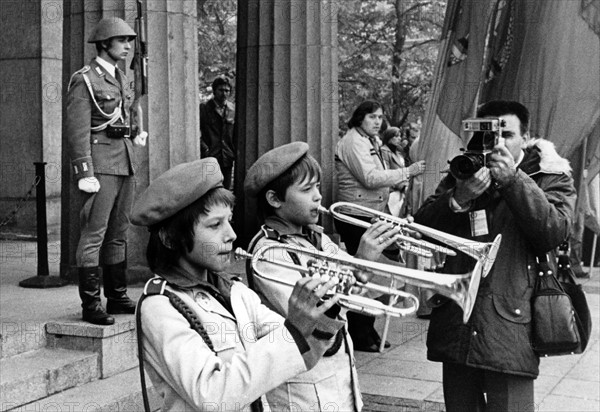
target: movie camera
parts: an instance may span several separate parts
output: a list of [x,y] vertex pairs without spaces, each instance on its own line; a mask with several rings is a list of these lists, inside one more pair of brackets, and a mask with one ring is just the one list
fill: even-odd
[[457,156],[450,161],[450,171],[455,178],[463,180],[470,177],[483,167],[486,167],[494,147],[498,142],[499,137],[502,135],[502,130],[506,125],[505,121],[499,118],[471,118],[462,121],[463,131],[473,134],[463,153]]

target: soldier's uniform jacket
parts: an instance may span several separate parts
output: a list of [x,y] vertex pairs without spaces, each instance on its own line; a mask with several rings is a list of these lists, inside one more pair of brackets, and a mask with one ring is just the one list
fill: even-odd
[[68,142],[68,152],[72,162],[73,174],[76,180],[86,177],[90,177],[97,173],[115,175],[132,175],[134,171],[134,156],[132,140],[128,138],[110,138],[107,129],[110,124],[117,125],[127,125],[129,109],[133,100],[133,94],[124,73],[117,67],[116,71],[120,77],[120,82],[108,72],[93,58],[89,65],[74,73],[70,81],[67,95],[66,130]]
[[[314,411],[323,410],[360,411],[363,405],[355,365],[354,353],[351,339],[345,326],[344,332],[345,338],[340,348],[334,355],[322,358],[313,369],[294,377],[265,395],[272,410],[281,411]],[[284,220],[271,215],[265,221],[265,225],[281,236],[285,236],[285,243],[314,250],[320,250],[330,255],[342,258],[346,255],[327,235],[320,233],[320,245],[315,245],[314,231],[322,232],[320,226],[312,225],[303,233],[295,233]],[[254,275],[254,286],[264,303],[280,314],[287,314],[289,297],[293,287],[259,277]],[[302,276],[299,272],[283,268],[274,264],[261,262],[257,268],[273,277],[294,283]],[[293,264],[292,257],[285,252],[281,254],[271,251],[268,258]],[[257,240],[252,253],[264,246],[281,243],[265,236]],[[305,257],[296,256],[305,267],[307,263]]]

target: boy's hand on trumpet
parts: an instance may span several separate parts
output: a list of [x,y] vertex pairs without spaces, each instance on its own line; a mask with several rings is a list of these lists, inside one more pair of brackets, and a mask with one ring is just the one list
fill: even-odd
[[[312,368],[316,364],[333,342],[335,336],[345,323],[343,320],[332,319],[324,313],[339,302],[339,296],[335,295],[326,300],[322,299],[332,287],[337,284],[337,279],[331,279],[327,281],[318,278],[304,277],[297,281],[288,301],[288,312],[286,324],[290,323],[293,328],[288,327],[299,347],[305,347],[301,350],[307,370]],[[296,337],[296,333],[300,334],[301,338]],[[298,343],[304,339],[304,344]]]
[[[304,277],[297,281],[288,302],[288,314],[287,319],[302,335],[305,339],[311,336],[316,327],[329,319],[324,313],[338,302],[340,296],[334,296],[330,299],[322,301],[323,296],[333,287],[338,284],[337,279],[332,278],[327,281],[318,278]],[[336,323],[336,333],[338,328]]]
[[366,231],[361,238],[357,252],[355,257],[366,260],[376,261],[384,250],[399,240],[399,235],[401,231],[400,227],[381,220],[376,220]]

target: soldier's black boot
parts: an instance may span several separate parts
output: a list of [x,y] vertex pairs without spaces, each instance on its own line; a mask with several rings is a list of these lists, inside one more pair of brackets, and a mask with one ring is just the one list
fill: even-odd
[[108,315],[101,304],[100,293],[100,269],[97,267],[80,267],[78,271],[79,289],[79,293],[82,303],[82,319],[93,324],[104,325],[110,325],[114,324],[114,318]]
[[127,291],[126,260],[117,264],[109,265],[103,265],[103,271],[104,293],[107,298],[107,312],[111,314],[135,314],[136,303],[127,296]]

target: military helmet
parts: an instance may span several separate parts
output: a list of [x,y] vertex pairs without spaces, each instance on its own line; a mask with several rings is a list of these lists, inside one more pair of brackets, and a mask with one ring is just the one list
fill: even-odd
[[88,40],[88,43],[94,43],[103,41],[115,37],[127,37],[131,40],[137,36],[134,30],[123,20],[116,17],[108,18],[100,20]]

